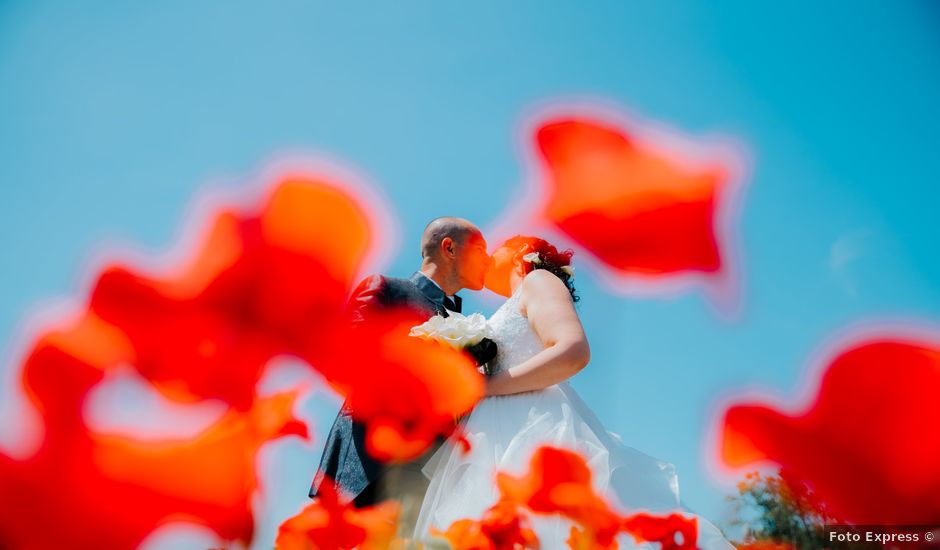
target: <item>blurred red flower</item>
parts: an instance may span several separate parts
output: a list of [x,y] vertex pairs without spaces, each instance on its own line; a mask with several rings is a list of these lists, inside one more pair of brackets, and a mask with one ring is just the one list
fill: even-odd
[[697,518],[687,518],[680,514],[673,514],[663,517],[640,513],[629,517],[624,520],[623,526],[624,530],[632,535],[639,541],[659,542],[662,550],[693,550],[697,548],[697,531],[698,523]]
[[298,514],[286,520],[279,528],[275,546],[277,550],[314,550],[318,549],[341,550],[356,548],[363,550],[379,550],[389,548],[396,534],[399,505],[392,501],[365,508],[356,508],[348,502],[341,501],[331,480],[326,479],[323,483],[316,501],[308,505]]
[[[259,207],[217,212],[188,260],[158,276],[144,275],[129,267],[114,264],[98,277],[86,310],[60,330],[44,332],[26,358],[22,373],[24,390],[42,418],[45,436],[36,455],[20,462],[0,453],[0,547],[54,548],[66,542],[77,547],[134,548],[155,528],[170,520],[202,523],[223,538],[250,544],[253,533],[251,499],[258,486],[255,460],[264,442],[288,434],[307,436],[307,427],[290,413],[297,392],[258,399],[255,386],[270,359],[286,355],[306,360],[347,396],[361,419],[369,423],[369,447],[381,459],[394,460],[417,456],[436,438],[454,430],[454,417],[468,411],[482,394],[482,379],[465,355],[406,336],[416,321],[396,312],[376,325],[352,331],[345,321],[345,301],[376,232],[367,212],[347,189],[313,176],[294,175],[274,182]],[[183,440],[147,441],[90,432],[82,417],[87,392],[102,381],[106,370],[132,367],[171,400],[184,401],[219,399],[233,407],[224,417],[197,436]]]
[[453,428],[453,417],[468,411],[482,395],[482,380],[468,359],[457,352],[407,337],[407,329],[424,321],[397,311],[353,331],[345,325],[345,301],[369,244],[372,224],[354,197],[316,178],[294,176],[277,183],[258,212],[249,215],[221,212],[194,258],[174,275],[159,279],[142,277],[123,267],[113,267],[101,275],[90,302],[92,310],[124,331],[136,353],[135,367],[170,397],[185,400],[217,397],[241,410],[251,406],[257,382],[267,361],[282,354],[304,358],[348,399],[358,419],[369,423],[369,451],[379,460],[405,460],[419,456],[438,435],[447,436]]
[[731,466],[743,466],[758,460],[771,460],[781,465],[786,475],[804,481],[833,516],[858,524],[930,524],[940,520],[940,441],[934,436],[940,423],[940,345],[922,340],[893,338],[862,341],[840,352],[824,371],[814,400],[807,410],[794,415],[784,414],[762,404],[738,404],[725,411],[721,436],[721,450],[724,461]]
[[250,543],[254,531],[251,499],[258,485],[254,462],[257,451],[265,442],[290,434],[307,437],[306,426],[290,414],[297,393],[292,392],[258,400],[252,409],[244,413],[232,411],[192,439],[151,441],[91,432],[83,421],[82,407],[89,390],[102,379],[104,371],[133,358],[130,344],[121,332],[90,313],[64,329],[43,334],[26,358],[23,371],[24,389],[42,417],[45,437],[36,454],[22,461],[0,456],[0,548],[135,548],[157,527],[169,521],[182,520],[203,524],[224,539]]
[[546,121],[538,127],[535,137],[537,148],[546,168],[543,184],[548,197],[542,216],[611,268],[625,274],[653,276],[688,271],[712,273],[723,269],[723,255],[716,236],[716,211],[730,176],[726,169],[718,165],[702,169],[689,166],[688,161],[650,143],[644,143],[623,129],[604,121],[579,117],[564,117]]
[[583,527],[599,548],[616,548],[615,538],[622,526],[621,518],[594,490],[591,484],[592,474],[583,458],[575,452],[555,447],[543,446],[536,450],[530,460],[529,470],[524,476],[516,477],[501,472],[497,476],[497,484],[503,499],[522,505],[537,513],[547,514],[556,513],[567,517]]
[[[666,548],[695,549],[697,539],[697,520],[686,518],[678,514],[660,517],[642,513],[625,517],[612,508],[593,488],[591,471],[582,456],[570,450],[543,445],[533,452],[527,473],[522,476],[513,476],[503,472],[496,474],[500,497],[497,506],[512,508],[520,507],[538,514],[558,514],[574,522],[567,544],[574,549],[618,549],[617,535],[626,532],[639,541],[659,542]],[[676,533],[682,536],[682,544],[675,544]]]
[[[454,419],[470,410],[484,394],[484,382],[472,359],[467,355],[447,346],[407,335],[412,327],[422,323],[422,319],[407,311],[393,311],[383,314],[375,313],[370,319],[353,330],[338,333],[331,347],[332,355],[319,365],[330,383],[346,394],[354,418],[367,423],[367,450],[373,456],[382,461],[406,461],[421,455],[437,437],[450,435],[456,427]],[[458,439],[462,445],[468,442]]]
[[528,518],[520,513],[519,507],[514,503],[502,500],[487,510],[480,520],[465,519],[454,522],[444,533],[433,529],[432,534],[445,538],[454,550],[501,550],[536,549],[540,547],[537,537],[528,525]]
[[280,355],[294,355],[315,364],[318,352],[328,344],[341,316],[345,300],[372,238],[371,221],[353,196],[338,187],[314,177],[292,176],[277,182],[258,210],[246,212],[223,211],[216,215],[189,261],[158,277],[146,276],[124,266],[110,266],[100,275],[91,297],[90,310],[124,331],[137,356],[134,367],[172,400],[219,398],[242,411],[250,408],[262,369],[270,359]]

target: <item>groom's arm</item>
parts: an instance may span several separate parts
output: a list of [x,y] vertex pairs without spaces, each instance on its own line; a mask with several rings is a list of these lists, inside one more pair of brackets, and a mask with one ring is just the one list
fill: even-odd
[[386,292],[387,284],[385,277],[381,275],[373,275],[362,280],[353,292],[347,304],[346,311],[347,319],[350,324],[355,326],[369,319],[375,311],[385,308],[387,304]]

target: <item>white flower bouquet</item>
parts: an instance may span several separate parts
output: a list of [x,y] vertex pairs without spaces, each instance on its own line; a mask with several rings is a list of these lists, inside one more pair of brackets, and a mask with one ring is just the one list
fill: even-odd
[[483,366],[495,355],[495,344],[491,339],[493,332],[485,317],[479,313],[475,313],[465,316],[456,312],[450,312],[447,317],[437,315],[420,325],[411,328],[409,335],[439,342],[468,353],[475,359],[478,365]]
[[456,349],[463,349],[492,336],[492,331],[483,315],[477,312],[467,316],[454,312],[450,312],[448,317],[437,315],[420,325],[413,327],[409,335],[429,340],[433,340],[448,344]]

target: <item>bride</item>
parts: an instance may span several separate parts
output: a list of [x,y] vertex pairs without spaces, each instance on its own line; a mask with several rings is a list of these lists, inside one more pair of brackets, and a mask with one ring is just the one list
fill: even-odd
[[[469,453],[464,453],[451,441],[439,448],[422,470],[431,481],[418,516],[413,539],[430,541],[432,529],[444,531],[455,521],[466,518],[477,519],[499,499],[494,474],[500,470],[516,475],[524,475],[533,451],[542,444],[563,447],[580,453],[591,468],[596,491],[624,513],[648,512],[658,514],[679,512],[688,517],[697,517],[680,505],[675,467],[623,444],[617,435],[607,431],[566,381],[588,364],[590,353],[586,336],[573,304],[577,299],[572,280],[571,251],[561,252],[545,240],[533,237],[515,236],[494,251],[485,287],[508,298],[489,319],[498,348],[487,384],[487,395],[464,420],[463,432],[472,445]],[[572,522],[559,516],[531,514],[531,525],[545,550],[566,548]],[[734,550],[713,524],[698,516],[698,548]],[[637,544],[629,534],[618,537],[621,548],[658,548],[659,544]]]

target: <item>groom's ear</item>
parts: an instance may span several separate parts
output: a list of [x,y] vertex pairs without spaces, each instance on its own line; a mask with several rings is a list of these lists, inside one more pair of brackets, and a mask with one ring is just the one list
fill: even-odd
[[455,246],[455,241],[450,237],[444,237],[441,241],[440,247],[442,253],[452,257],[456,255]]

